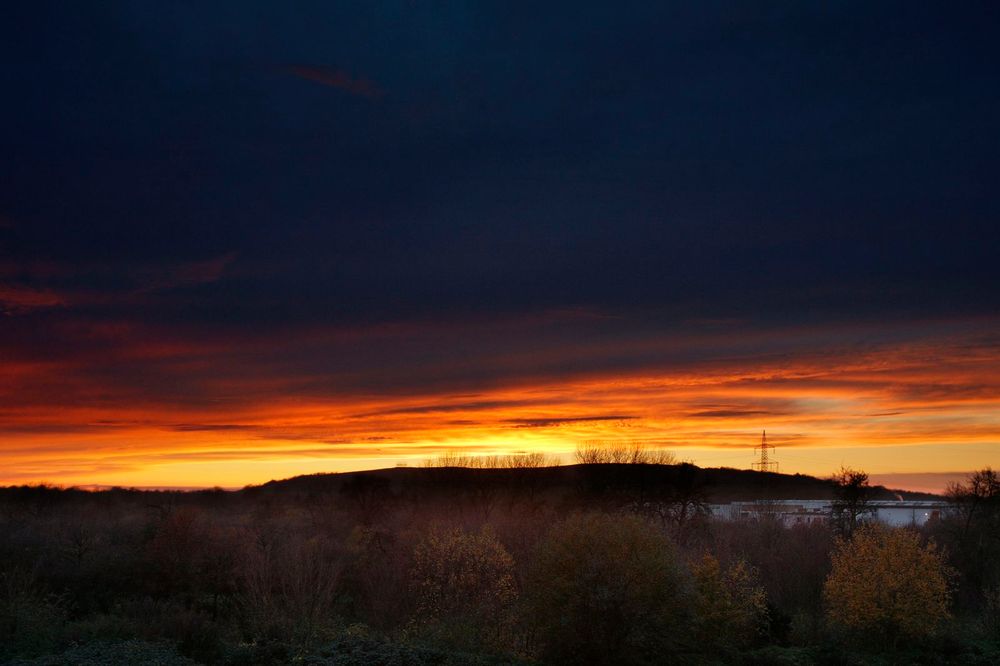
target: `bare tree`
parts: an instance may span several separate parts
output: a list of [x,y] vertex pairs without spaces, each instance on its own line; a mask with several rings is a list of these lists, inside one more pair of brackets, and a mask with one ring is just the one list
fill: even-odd
[[453,452],[447,452],[425,462],[425,467],[438,468],[496,469],[530,469],[554,466],[559,464],[557,459],[538,452],[519,452],[511,454],[501,455],[492,454],[488,455],[477,455]]
[[843,534],[848,537],[853,533],[859,522],[875,513],[875,508],[870,505],[874,493],[869,483],[868,473],[858,470],[842,467],[833,477],[836,487],[836,496],[832,508],[832,516],[835,527]]
[[577,447],[576,454],[577,462],[581,464],[633,464],[656,465],[672,465],[677,463],[676,456],[668,451],[660,449],[653,449],[643,442],[596,441],[582,444]]
[[950,501],[956,508],[963,520],[963,534],[968,535],[973,524],[980,519],[988,523],[995,523],[1000,517],[1000,475],[989,466],[970,475],[965,482],[952,483],[948,487],[946,494]]

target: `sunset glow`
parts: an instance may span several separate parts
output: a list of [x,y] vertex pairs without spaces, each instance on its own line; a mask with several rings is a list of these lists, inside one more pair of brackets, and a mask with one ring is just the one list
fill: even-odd
[[991,23],[970,9],[837,6],[644,3],[626,11],[611,2],[524,10],[493,2],[461,10],[418,4],[313,5],[292,11],[280,3],[180,4],[167,9],[128,2],[22,8],[3,48],[5,104],[0,107],[0,484],[34,483],[232,488],[299,474],[415,465],[449,450],[471,454],[539,450],[569,463],[578,444],[593,440],[640,441],[701,465],[748,467],[765,428],[782,471],[828,476],[842,465],[864,468],[878,482],[935,490],[979,467],[1000,465],[1000,198],[996,194],[1000,137]]
[[[992,334],[996,321],[926,322],[904,327],[878,324],[762,329],[740,322],[692,323],[667,331],[600,340],[591,344],[524,346],[518,340],[539,340],[568,326],[594,336],[609,320],[571,311],[526,319],[423,324],[348,331],[332,329],[298,333],[263,352],[264,341],[235,339],[229,343],[161,340],[143,327],[99,328],[73,331],[94,346],[90,354],[52,360],[31,358],[4,365],[3,434],[5,443],[2,483],[37,482],[152,486],[245,485],[298,474],[418,464],[450,450],[478,455],[540,450],[569,462],[577,444],[598,440],[643,442],[704,466],[748,467],[760,432],[766,428],[783,471],[827,475],[843,464],[863,467],[881,481],[938,490],[967,468],[995,464],[1000,440],[1000,347]],[[352,353],[387,359],[367,374],[386,387],[354,392],[341,385],[352,373],[314,365],[310,357],[347,364]],[[416,338],[422,351],[442,350],[468,336],[491,346],[490,352],[426,368],[424,355],[398,349]],[[134,385],[129,375],[138,370],[147,380]]]

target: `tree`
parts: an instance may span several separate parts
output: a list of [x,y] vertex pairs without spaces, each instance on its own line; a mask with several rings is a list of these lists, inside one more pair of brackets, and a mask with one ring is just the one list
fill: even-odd
[[599,464],[629,464],[652,465],[669,465],[676,464],[676,457],[669,451],[649,448],[644,442],[629,442],[597,441],[579,445],[576,450],[577,463],[586,465]]
[[513,605],[518,596],[514,578],[514,559],[488,528],[477,534],[456,529],[448,531],[434,529],[415,547],[412,586],[418,597],[417,614],[414,623],[421,634],[454,647],[473,649],[484,647],[498,649],[509,645],[514,616]]
[[363,527],[359,525],[353,529],[346,542],[348,556],[344,574],[344,598],[356,618],[376,628],[385,630],[399,626],[413,613],[412,597],[408,592],[412,562],[413,544],[408,541],[409,533],[399,534],[384,528]]
[[[963,482],[951,484],[947,490],[947,495],[954,509],[953,515],[946,519],[943,532],[950,537],[948,544],[952,561],[961,573],[960,600],[980,607],[988,616],[1000,618],[1000,547],[1000,474],[987,467],[973,473]],[[1000,630],[1000,619],[991,622]]]
[[956,508],[963,520],[963,531],[967,536],[978,521],[990,528],[1000,528],[1000,475],[988,466],[982,470],[974,472],[963,482],[950,484],[946,492],[949,499]]
[[531,625],[538,630],[541,658],[547,663],[628,664],[659,663],[681,642],[685,632],[690,604],[690,586],[670,541],[649,522],[631,515],[598,514],[576,515],[554,527],[540,547],[527,587],[530,591],[529,608]]
[[823,587],[828,619],[834,626],[871,637],[895,641],[902,637],[917,638],[933,634],[937,626],[949,616],[950,592],[948,582],[950,571],[945,564],[943,555],[932,542],[924,547],[916,531],[888,527],[875,522],[858,528],[850,540],[839,540],[832,558],[832,570]]
[[677,487],[676,479],[669,478],[678,466],[675,456],[668,451],[650,448],[645,442],[596,441],[578,445],[575,456],[580,465],[580,477],[583,493],[602,500],[607,509],[625,509],[649,516],[657,516],[665,521],[675,522],[678,516],[685,515],[679,522],[685,521],[687,507],[673,501],[664,504],[665,489]]
[[282,640],[301,647],[313,641],[332,620],[332,609],[340,577],[341,563],[337,545],[321,536],[279,536],[259,534],[247,534],[248,542],[244,544],[239,565],[237,601],[244,630],[254,640]]
[[695,583],[697,624],[696,635],[699,645],[722,650],[736,649],[748,647],[767,632],[768,615],[765,592],[760,583],[757,571],[743,560],[738,560],[724,570],[715,557],[707,554],[691,568]]
[[682,543],[686,540],[689,525],[698,518],[709,514],[708,503],[708,494],[703,472],[700,468],[689,463],[683,463],[671,467],[666,475],[662,475],[646,494],[641,511],[657,517],[665,527],[669,528],[675,539]]
[[870,487],[868,474],[862,471],[842,467],[833,477],[836,487],[836,497],[832,505],[833,523],[835,527],[842,535],[850,537],[862,519],[866,516],[874,514],[875,510],[870,504],[874,490]]
[[362,525],[370,526],[378,520],[385,512],[392,498],[390,482],[387,478],[372,474],[363,473],[354,475],[341,486],[340,493],[355,505]]

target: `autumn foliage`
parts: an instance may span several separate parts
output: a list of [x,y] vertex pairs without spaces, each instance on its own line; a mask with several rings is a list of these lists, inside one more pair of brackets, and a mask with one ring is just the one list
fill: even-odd
[[832,556],[832,571],[824,587],[828,618],[832,624],[853,631],[895,640],[901,637],[918,638],[930,635],[949,617],[949,599],[948,570],[942,554],[933,543],[921,544],[920,535],[914,530],[888,528],[878,524],[871,524],[858,529],[851,540],[841,540]]
[[531,623],[538,629],[542,656],[552,663],[626,664],[654,661],[676,650],[685,633],[691,608],[691,587],[673,545],[649,523],[637,517],[593,513],[574,516],[555,527],[540,547],[528,587],[531,597]]
[[868,488],[863,475],[852,476],[862,496],[843,494],[843,515],[857,519],[788,526],[768,513],[733,522],[716,520],[707,512],[713,490],[698,467],[637,462],[594,462],[573,469],[535,467],[535,457],[504,460],[498,469],[453,466],[309,477],[236,492],[86,491],[40,487],[0,489],[0,662],[22,666],[135,663],[277,666],[292,663],[320,665],[595,664],[977,664],[1000,663],[1000,545],[995,474],[987,469],[953,490],[954,507],[920,527],[889,528],[864,509]]
[[446,530],[436,527],[415,547],[412,587],[417,599],[417,613],[413,623],[418,632],[455,647],[472,648],[483,644],[497,650],[510,644],[514,618],[513,605],[519,595],[514,578],[514,559],[488,528],[476,533],[468,533],[459,529]]
[[765,591],[759,580],[756,569],[743,560],[739,560],[724,569],[713,555],[706,554],[691,567],[695,585],[696,635],[699,644],[720,649],[749,647],[764,636],[767,630],[768,616]]

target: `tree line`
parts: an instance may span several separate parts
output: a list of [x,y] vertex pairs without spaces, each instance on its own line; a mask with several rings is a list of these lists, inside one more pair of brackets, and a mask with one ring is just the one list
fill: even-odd
[[545,457],[500,461],[502,482],[483,484],[453,456],[410,472],[426,481],[428,492],[408,494],[384,474],[352,475],[339,485],[276,493],[260,489],[183,493],[116,490],[88,492],[42,487],[0,489],[0,661],[25,664],[148,663],[266,664],[444,663],[643,664],[676,663],[995,663],[1000,652],[1000,484],[993,470],[981,470],[948,490],[955,510],[920,528],[889,528],[869,519],[870,486],[863,472],[841,470],[831,524],[787,527],[765,514],[736,524],[712,521],[705,508],[708,497],[697,468],[656,453],[617,446],[586,451],[577,486],[555,495],[527,469],[541,469]]

